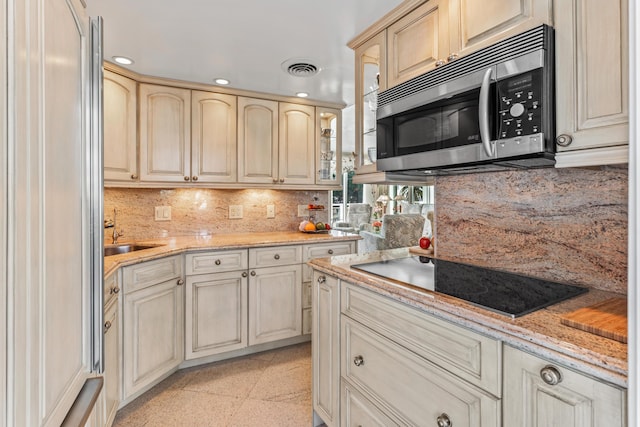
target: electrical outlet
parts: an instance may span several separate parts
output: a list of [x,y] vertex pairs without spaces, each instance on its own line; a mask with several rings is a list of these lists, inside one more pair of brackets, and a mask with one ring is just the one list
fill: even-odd
[[229,208],[229,219],[242,219],[243,217],[243,206],[241,205],[230,205]]
[[308,205],[298,205],[298,217],[304,217],[309,216],[309,214]]
[[267,205],[266,208],[266,214],[267,218],[275,218],[275,205]]
[[171,219],[171,207],[169,206],[156,206],[155,209],[155,220],[158,221],[170,221]]

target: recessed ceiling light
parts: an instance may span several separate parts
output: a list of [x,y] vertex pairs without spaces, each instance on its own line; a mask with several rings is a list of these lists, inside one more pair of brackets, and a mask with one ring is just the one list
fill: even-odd
[[305,92],[300,92],[296,93],[297,98],[298,97],[305,98],[309,96],[309,94]]
[[127,57],[121,56],[113,56],[113,59],[116,63],[124,65],[131,65],[135,62],[133,60]]
[[222,78],[217,78],[213,81],[217,84],[222,85],[226,85],[230,84],[230,81],[226,79]]

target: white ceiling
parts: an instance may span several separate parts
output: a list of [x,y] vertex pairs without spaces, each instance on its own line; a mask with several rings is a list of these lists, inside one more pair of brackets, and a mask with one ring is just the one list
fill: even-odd
[[[308,92],[310,99],[341,103],[351,105],[354,101],[354,53],[345,44],[401,2],[399,0],[87,0],[89,15],[104,17],[104,51],[106,61],[117,55],[130,56],[136,63],[126,67],[140,74],[211,84],[216,77],[223,77],[232,81],[229,87],[289,96],[301,91]],[[282,70],[281,63],[293,58],[305,59],[321,68],[320,74],[308,78],[290,76]]]

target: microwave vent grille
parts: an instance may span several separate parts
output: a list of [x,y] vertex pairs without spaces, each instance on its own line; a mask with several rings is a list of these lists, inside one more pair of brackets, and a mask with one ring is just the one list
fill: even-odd
[[380,93],[378,97],[378,108],[444,83],[463,76],[535,51],[546,49],[546,44],[550,42],[550,34],[551,28],[545,25],[541,25],[524,33],[514,36],[444,65]]

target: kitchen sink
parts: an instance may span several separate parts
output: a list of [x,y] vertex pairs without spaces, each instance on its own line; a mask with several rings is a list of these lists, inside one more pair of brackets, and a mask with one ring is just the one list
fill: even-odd
[[105,245],[104,250],[104,257],[109,256],[127,253],[142,250],[148,249],[155,248],[163,245],[149,245],[141,244],[130,243],[126,244]]

